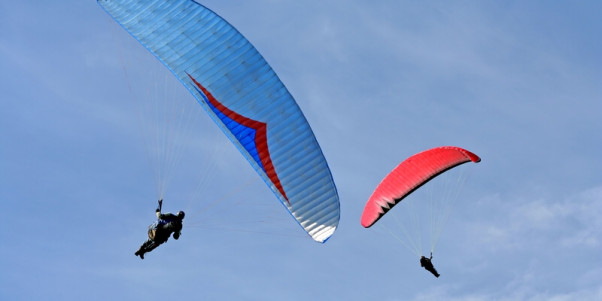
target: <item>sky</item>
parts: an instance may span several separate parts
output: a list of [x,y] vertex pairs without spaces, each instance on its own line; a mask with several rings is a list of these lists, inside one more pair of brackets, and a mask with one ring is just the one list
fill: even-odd
[[[309,122],[329,164],[340,197],[341,217],[338,229],[324,245],[315,242],[301,230],[230,142],[200,109],[181,141],[182,159],[165,194],[164,211],[187,210],[182,237],[161,246],[141,260],[132,254],[146,238],[146,226],[153,222],[157,196],[151,162],[132,95],[159,70],[142,49],[93,1],[0,1],[0,181],[4,227],[0,234],[0,300],[163,300],[167,298],[199,300],[602,300],[602,157],[602,38],[601,1],[287,1],[201,1],[233,25],[260,51],[295,98]],[[419,266],[418,258],[392,237],[375,229],[365,229],[358,223],[365,203],[381,179],[404,159],[417,152],[441,145],[459,145],[479,155],[483,161],[473,166],[432,259],[442,277],[435,278]],[[180,99],[194,99],[177,85],[169,90]]]

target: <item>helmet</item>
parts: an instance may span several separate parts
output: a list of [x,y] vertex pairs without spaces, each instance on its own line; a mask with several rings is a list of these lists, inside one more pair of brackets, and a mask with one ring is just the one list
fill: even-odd
[[177,216],[181,219],[183,219],[185,217],[185,213],[183,211],[179,211],[177,214]]

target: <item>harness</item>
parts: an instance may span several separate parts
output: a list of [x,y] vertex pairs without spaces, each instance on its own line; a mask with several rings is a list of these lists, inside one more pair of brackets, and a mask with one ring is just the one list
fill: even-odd
[[175,232],[176,228],[176,220],[168,219],[159,219],[148,226],[148,235],[150,239],[154,241],[159,237],[162,242],[167,241],[171,233]]

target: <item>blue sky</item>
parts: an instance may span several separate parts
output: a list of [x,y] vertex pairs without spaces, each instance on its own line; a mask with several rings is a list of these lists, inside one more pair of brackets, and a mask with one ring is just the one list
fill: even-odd
[[[182,239],[161,246],[142,261],[132,254],[145,238],[146,226],[153,221],[157,194],[147,156],[123,70],[123,52],[138,58],[145,55],[94,1],[0,1],[0,176],[4,229],[0,233],[0,300],[160,300],[173,297],[200,300],[602,300],[602,224],[601,139],[602,77],[601,3],[597,1],[428,1],[344,1],[202,1],[232,24],[260,51],[296,99],[312,127],[328,161],[340,195],[341,219],[338,230],[326,244],[315,243],[297,226],[233,146],[202,111],[195,120],[193,139],[183,139],[183,161],[166,196],[165,210],[188,209]],[[436,279],[420,268],[417,258],[391,237],[361,227],[359,220],[366,200],[383,177],[403,159],[419,151],[442,145],[458,145],[477,153],[484,160],[476,165],[439,243],[434,261],[442,276]],[[135,90],[154,64],[135,60],[129,81]],[[193,97],[174,87],[182,98]]]

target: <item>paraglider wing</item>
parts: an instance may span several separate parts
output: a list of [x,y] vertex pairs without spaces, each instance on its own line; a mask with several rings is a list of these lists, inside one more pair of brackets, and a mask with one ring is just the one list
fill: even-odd
[[324,242],[333,234],[339,222],[339,204],[338,195],[328,166],[311,128],[294,99],[259,52],[230,24],[212,11],[192,0],[98,0],[99,4],[120,24],[166,66],[181,81],[249,162],[290,213],[311,237],[318,242]]
[[481,159],[476,155],[462,148],[449,146],[435,148],[413,155],[401,163],[382,180],[366,203],[361,219],[362,226],[368,228],[378,221],[381,217],[404,198],[421,186],[438,175],[454,167],[467,162],[480,162]]

